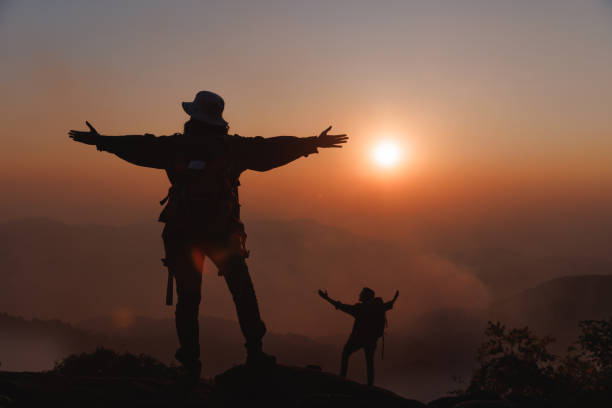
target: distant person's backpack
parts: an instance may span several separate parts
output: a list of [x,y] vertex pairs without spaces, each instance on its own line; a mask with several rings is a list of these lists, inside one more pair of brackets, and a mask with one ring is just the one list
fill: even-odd
[[388,324],[384,307],[384,303],[381,297],[377,297],[373,300],[376,305],[376,309],[373,310],[372,321],[372,332],[377,338],[384,337],[385,328],[386,328]]
[[384,303],[381,297],[377,297],[372,300],[368,306],[367,311],[363,316],[363,326],[364,332],[366,332],[369,339],[374,342],[378,339],[382,337],[382,352],[384,356],[384,338],[385,330],[388,325],[387,323],[386,312],[384,308]]

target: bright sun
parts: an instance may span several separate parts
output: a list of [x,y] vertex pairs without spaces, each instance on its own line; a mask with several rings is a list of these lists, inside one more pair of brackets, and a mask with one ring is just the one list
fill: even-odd
[[376,163],[380,166],[385,167],[392,167],[398,164],[400,160],[401,156],[401,150],[399,146],[395,143],[391,141],[380,141],[375,147],[373,151],[373,158]]

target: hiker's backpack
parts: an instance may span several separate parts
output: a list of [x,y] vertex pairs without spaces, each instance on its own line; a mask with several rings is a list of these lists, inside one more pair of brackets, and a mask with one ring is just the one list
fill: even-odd
[[218,230],[222,231],[239,224],[240,220],[238,197],[239,175],[231,165],[232,159],[230,149],[230,136],[211,138],[206,142],[188,144],[193,137],[178,134],[174,138],[175,147],[172,159],[172,164],[166,170],[168,177],[172,184],[167,196],[159,203],[166,206],[160,215],[159,220],[163,222],[186,226],[206,226],[207,231]]
[[360,321],[360,333],[365,341],[375,341],[384,335],[384,332],[387,325],[386,314],[383,301],[379,296],[371,301],[363,304],[362,311],[357,319]]
[[372,321],[372,331],[376,338],[384,337],[385,328],[387,327],[387,322],[386,313],[384,309],[384,303],[382,298],[378,297],[373,300],[377,307],[373,312]]
[[377,340],[378,338],[382,338],[381,358],[384,358],[384,349],[385,345],[384,338],[385,330],[388,325],[383,299],[377,296],[372,302],[367,318],[367,326],[368,326],[367,330],[373,340]]

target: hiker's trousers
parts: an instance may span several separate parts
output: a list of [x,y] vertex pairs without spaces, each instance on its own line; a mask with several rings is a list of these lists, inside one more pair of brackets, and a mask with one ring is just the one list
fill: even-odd
[[348,340],[343,349],[341,359],[341,364],[340,375],[346,378],[348,367],[348,361],[351,354],[363,348],[365,355],[367,375],[367,382],[369,386],[373,385],[374,379],[374,355],[377,345],[377,339],[364,341],[363,339],[359,339],[351,335]]
[[209,257],[218,268],[219,274],[224,277],[235,304],[239,325],[245,338],[248,352],[260,351],[266,328],[261,318],[254,289],[245,260],[246,254],[243,247],[242,238],[239,234],[231,234],[226,237],[208,237],[204,234],[166,225],[162,234],[166,255],[165,262],[176,283],[177,300],[175,316],[176,328],[180,346],[176,355],[180,362],[198,362],[200,354],[198,314],[201,297],[202,274],[205,256]]

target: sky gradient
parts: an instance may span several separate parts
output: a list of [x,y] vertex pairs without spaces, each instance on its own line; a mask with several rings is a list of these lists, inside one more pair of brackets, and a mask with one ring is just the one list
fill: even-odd
[[[48,216],[72,223],[124,224],[154,221],[168,184],[162,172],[131,166],[108,154],[71,142],[65,133],[72,128],[83,129],[87,119],[103,134],[170,134],[181,130],[186,117],[179,104],[204,88],[223,95],[232,132],[247,136],[314,135],[329,125],[352,137],[344,149],[322,152],[266,174],[245,173],[241,193],[246,217],[257,215],[285,218],[308,218],[374,235],[385,225],[388,233],[403,237],[419,224],[423,230],[436,223],[519,218],[535,212],[556,212],[583,215],[612,202],[611,131],[609,108],[612,104],[612,5],[605,1],[462,1],[305,2],[241,1],[180,2],[140,1],[127,2],[7,1],[0,3],[1,86],[0,129],[3,145],[0,154],[1,219]],[[396,139],[409,153],[398,167],[384,171],[372,164],[371,151],[378,139]]]

